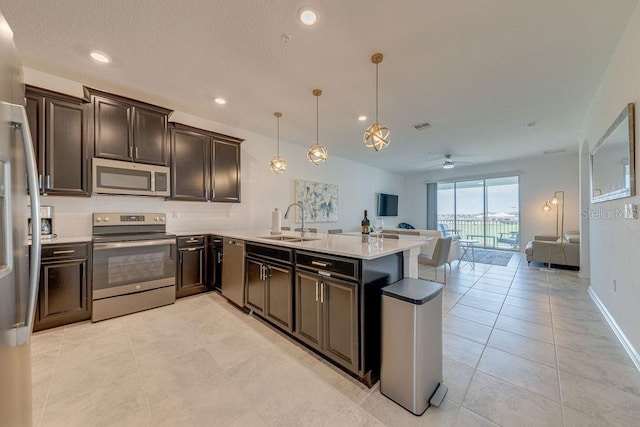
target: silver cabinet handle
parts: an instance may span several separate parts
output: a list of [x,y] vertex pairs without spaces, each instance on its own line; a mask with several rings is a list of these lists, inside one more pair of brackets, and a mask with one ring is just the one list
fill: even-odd
[[139,158],[139,154],[138,147],[135,147],[135,158],[137,159]]
[[129,157],[132,158],[133,158],[133,148],[131,145],[128,147],[129,151]]
[[44,190],[44,186],[43,175],[39,174],[38,177],[39,188],[41,191]]
[[331,263],[318,261],[315,260],[310,263],[313,265],[319,266],[323,267],[326,267],[330,265],[331,265]]
[[51,175],[46,175],[45,182],[45,189],[48,190],[52,189],[53,185],[53,181]]
[[192,252],[190,251],[195,251],[199,249],[197,248],[189,248],[185,250]]
[[323,281],[321,284],[321,299],[320,301],[322,305],[324,302],[324,295],[325,285]]
[[[31,208],[31,212],[32,224],[41,224],[40,207],[40,201],[38,181],[38,173],[28,121],[24,106],[13,104],[1,103],[3,107],[7,108],[11,122],[18,126],[22,135],[23,145],[27,166],[27,179]],[[29,291],[25,321],[21,327],[17,330],[17,341],[18,345],[26,344],[29,342],[33,325],[38,290],[41,255],[41,233],[35,231],[32,236],[29,277]],[[13,243],[12,240],[5,250],[8,256],[13,253],[6,250],[12,247]],[[6,217],[10,217],[10,213]]]
[[219,252],[217,254],[217,262],[220,263],[222,262],[222,254],[223,253]]
[[316,280],[315,285],[315,300],[317,303],[318,299],[318,286],[319,284]]
[[75,250],[60,250],[58,251],[53,251],[53,255],[68,254],[69,254],[75,253]]

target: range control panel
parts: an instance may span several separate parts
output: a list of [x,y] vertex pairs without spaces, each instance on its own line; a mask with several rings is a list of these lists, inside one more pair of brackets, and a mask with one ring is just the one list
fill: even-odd
[[162,213],[147,213],[141,214],[119,213],[93,213],[93,226],[116,225],[141,225],[166,224],[166,214]]

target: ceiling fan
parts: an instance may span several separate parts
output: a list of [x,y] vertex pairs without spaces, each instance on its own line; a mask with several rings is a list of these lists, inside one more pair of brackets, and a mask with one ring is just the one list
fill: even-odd
[[440,161],[432,165],[426,167],[427,170],[432,169],[436,169],[440,168],[445,169],[451,169],[455,167],[455,165],[470,164],[474,162],[464,161],[459,161],[457,160],[454,162],[452,154],[445,154],[442,162]]

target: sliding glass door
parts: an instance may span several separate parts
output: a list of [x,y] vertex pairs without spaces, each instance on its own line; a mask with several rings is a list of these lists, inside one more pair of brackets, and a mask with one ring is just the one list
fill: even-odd
[[481,179],[438,183],[437,211],[438,227],[444,234],[453,233],[459,234],[461,238],[477,241],[476,246],[491,248],[518,250],[520,241],[519,236],[519,180],[517,176]]

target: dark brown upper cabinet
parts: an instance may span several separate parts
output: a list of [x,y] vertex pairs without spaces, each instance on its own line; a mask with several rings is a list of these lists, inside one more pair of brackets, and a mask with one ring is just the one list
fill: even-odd
[[26,85],[26,108],[38,169],[41,193],[55,195],[89,196],[89,149],[88,145],[89,106],[84,100],[55,92]]
[[240,143],[244,140],[176,123],[170,123],[172,169],[171,198],[177,200],[223,202],[240,202]]
[[172,110],[85,87],[85,98],[90,101],[93,108],[93,135],[94,155],[97,157],[159,165],[169,166],[170,162],[168,138],[168,118]]

